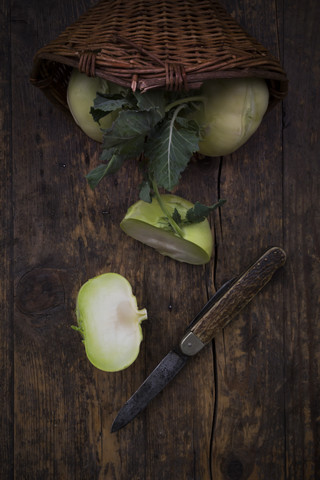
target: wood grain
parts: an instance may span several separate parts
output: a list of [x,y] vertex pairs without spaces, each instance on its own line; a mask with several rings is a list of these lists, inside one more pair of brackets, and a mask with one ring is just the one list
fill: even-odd
[[0,62],[1,66],[0,73],[0,82],[1,86],[0,93],[0,163],[1,167],[0,184],[0,292],[0,309],[1,313],[0,330],[0,367],[1,389],[0,401],[1,421],[1,432],[2,440],[0,444],[0,478],[10,478],[13,471],[13,376],[13,292],[12,288],[13,264],[13,222],[12,191],[11,132],[11,89],[10,80],[11,76],[10,67],[10,7],[2,0],[0,10]]
[[283,19],[287,33],[283,49],[288,71],[294,80],[284,109],[285,119],[283,134],[284,150],[284,176],[287,180],[284,184],[284,237],[291,260],[288,266],[285,294],[284,353],[286,360],[284,368],[285,382],[284,386],[285,412],[285,425],[287,453],[286,473],[288,477],[305,478],[318,478],[320,470],[319,413],[320,384],[319,379],[320,365],[319,346],[320,284],[319,213],[320,175],[319,149],[320,145],[319,127],[320,123],[318,82],[320,70],[320,55],[319,46],[320,36],[317,19],[320,14],[319,4],[308,1],[302,5],[298,4],[289,6],[285,1]]
[[[212,470],[219,478],[252,479],[284,478],[285,440],[283,434],[284,411],[283,392],[283,304],[282,291],[286,267],[277,278],[265,287],[264,291],[250,303],[242,314],[215,339],[217,370],[217,385],[216,424],[212,447]],[[285,247],[283,237],[283,209],[282,184],[285,180],[282,173],[282,110],[280,106],[269,113],[256,135],[241,149],[231,156],[224,159],[221,172],[221,196],[228,198],[228,207],[222,212],[217,269],[217,277],[220,281],[251,261],[249,255],[258,255],[266,246],[277,245]],[[275,5],[258,2],[246,2],[237,5],[233,2],[226,2],[227,8],[235,13],[242,25],[246,28],[276,54],[280,51],[278,32],[279,26]]]
[[[175,193],[208,204],[224,197],[228,202],[210,218],[215,244],[213,259],[207,266],[193,266],[173,261],[126,236],[118,226],[129,205],[137,200],[140,173],[134,161],[102,183],[93,193],[84,177],[100,161],[97,145],[89,139],[28,80],[34,54],[88,8],[95,0],[1,1],[0,58],[1,62],[0,197],[0,303],[2,316],[0,321],[1,409],[0,476],[2,480],[89,480],[223,480],[318,479],[320,474],[319,429],[319,257],[319,87],[319,6],[315,0],[274,2],[223,0],[223,4],[250,33],[280,58],[289,76],[289,94],[284,102],[269,112],[255,135],[233,155],[190,163]],[[220,333],[133,422],[115,434],[109,432],[118,410],[170,349],[177,344],[192,319],[218,287],[248,266],[262,251],[275,244],[287,251],[287,264],[229,326]],[[97,370],[88,362],[80,337],[73,330],[76,295],[81,285],[88,279],[108,270],[120,273],[130,280],[140,308],[147,307],[149,318],[143,324],[144,338],[137,361],[125,371],[110,374]]]

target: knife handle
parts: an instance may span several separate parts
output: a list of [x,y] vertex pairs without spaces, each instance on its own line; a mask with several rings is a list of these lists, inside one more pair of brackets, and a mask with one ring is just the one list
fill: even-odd
[[286,254],[280,247],[273,247],[268,250],[250,267],[241,275],[238,278],[221,298],[214,304],[210,310],[205,313],[195,325],[191,328],[191,332],[204,344],[209,342],[239,313],[270,280],[275,272],[286,262]]

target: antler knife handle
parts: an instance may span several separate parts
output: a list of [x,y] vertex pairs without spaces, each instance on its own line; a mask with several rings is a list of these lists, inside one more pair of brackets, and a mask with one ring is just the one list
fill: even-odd
[[241,275],[237,279],[227,291],[199,321],[191,328],[191,332],[204,344],[210,342],[216,334],[220,332],[253,298],[270,280],[275,272],[286,262],[286,254],[281,248],[273,247],[268,250],[249,268]]

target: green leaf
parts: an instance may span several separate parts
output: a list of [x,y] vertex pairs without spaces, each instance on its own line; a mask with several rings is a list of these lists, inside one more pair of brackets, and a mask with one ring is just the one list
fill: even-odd
[[191,223],[197,223],[201,222],[207,218],[210,213],[217,208],[222,206],[226,201],[227,200],[219,200],[219,201],[211,206],[207,206],[200,203],[201,202],[196,202],[192,208],[187,211],[186,216],[187,221]]
[[166,104],[165,93],[163,89],[157,89],[155,90],[150,90],[144,93],[136,92],[134,94],[137,100],[137,105],[140,111],[145,111],[156,110],[163,119],[165,115],[165,108]]
[[125,157],[115,154],[111,158],[108,164],[102,164],[97,167],[89,173],[86,177],[90,186],[93,191],[99,183],[106,175],[116,173],[120,169],[124,162]]
[[140,186],[139,198],[144,201],[148,203],[151,203],[152,200],[150,183],[146,180],[142,182]]
[[99,123],[101,119],[107,115],[108,115],[109,112],[108,111],[98,110],[91,107],[90,112],[90,113],[92,116],[94,121],[98,123]]
[[118,110],[124,107],[129,107],[131,108],[135,106],[132,102],[132,99],[125,97],[125,98],[119,94],[98,93],[94,100],[94,104],[91,108],[90,112],[94,120],[97,122],[109,113],[113,111]]
[[182,128],[186,129],[191,132],[192,132],[197,135],[198,135],[200,128],[199,124],[194,120],[190,120],[186,118],[178,116],[176,119],[175,123],[177,127],[178,128]]
[[[159,129],[155,130],[152,135],[148,138],[145,149],[145,154],[149,160],[149,170],[152,177],[156,180],[157,184],[170,191],[178,184],[182,172],[186,167],[193,153],[198,150],[198,146],[199,136],[194,127],[194,122],[187,124],[188,128],[178,126],[178,129],[175,123],[176,117],[174,114],[173,118],[166,118]],[[184,107],[180,106],[177,111]]]
[[117,100],[106,100],[102,102],[99,103],[101,104],[96,103],[96,99],[95,102],[95,106],[90,108],[90,113],[95,121],[99,123],[100,119],[107,115],[111,112],[120,109],[124,106],[127,105],[127,101],[123,99],[119,99]]
[[178,210],[176,209],[178,208],[175,208],[172,215],[172,219],[179,225],[181,224],[182,219],[180,214]]
[[104,163],[109,162],[113,156],[114,155],[117,153],[117,149],[115,148],[110,148],[112,149],[108,149],[102,150],[100,157],[100,161]]
[[103,149],[108,149],[116,148],[119,154],[128,155],[132,158],[140,154],[144,148],[145,138],[154,127],[161,119],[160,115],[155,111],[145,111],[125,110],[120,112],[110,129],[105,130],[103,141]]

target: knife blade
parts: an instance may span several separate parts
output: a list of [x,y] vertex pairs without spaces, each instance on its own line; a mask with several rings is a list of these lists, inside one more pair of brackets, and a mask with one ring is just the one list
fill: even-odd
[[216,336],[222,329],[226,327],[233,318],[237,316],[240,312],[269,281],[277,270],[284,265],[286,258],[284,250],[278,247],[271,247],[263,255],[241,274],[237,277],[228,281],[214,294],[189,325],[178,345],[165,356],[137,390],[121,408],[111,427],[111,433],[115,432],[124,427],[146,408],[148,404],[180,371],[191,357],[196,354]]
[[[123,427],[139,414],[147,405],[177,374],[182,368],[191,356],[183,354],[179,346],[177,346],[167,354],[131,398],[126,403],[119,412],[113,423],[111,432],[114,432]],[[199,320],[226,291],[234,280],[232,279],[225,283],[209,300],[189,325],[188,329]]]

